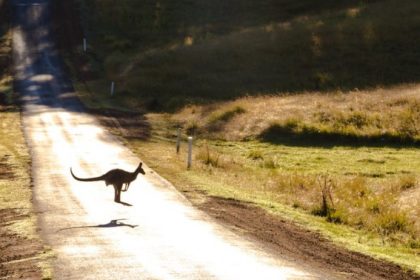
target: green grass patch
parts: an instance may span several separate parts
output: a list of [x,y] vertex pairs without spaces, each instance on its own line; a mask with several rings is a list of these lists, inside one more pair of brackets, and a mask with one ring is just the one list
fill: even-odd
[[[348,248],[397,263],[420,272],[418,243],[419,235],[418,213],[412,214],[399,208],[399,197],[404,194],[400,190],[404,180],[400,181],[402,174],[395,169],[407,171],[418,179],[420,173],[418,152],[414,149],[374,148],[356,148],[336,147],[332,149],[320,148],[307,148],[271,145],[254,142],[240,143],[206,141],[206,145],[197,141],[194,149],[197,153],[194,158],[192,169],[187,172],[185,146],[181,146],[181,154],[176,154],[173,143],[155,139],[152,141],[145,141],[128,140],[129,146],[154,169],[172,182],[181,190],[196,189],[211,195],[251,202],[271,212],[294,221],[305,227],[318,231],[332,240]],[[380,165],[384,170],[384,176],[379,178],[368,177],[360,174],[377,172],[377,163],[360,161],[368,157],[384,157],[389,154],[394,154],[395,160]],[[249,156],[257,149],[278,156],[278,166],[264,166],[261,159],[256,160]],[[223,163],[216,166],[205,162],[201,149],[218,155],[218,161]],[[328,180],[329,190],[324,192],[325,183],[324,179]],[[385,170],[395,170],[394,175],[387,174]],[[319,211],[314,215],[314,209],[324,210],[323,214]],[[316,161],[320,157],[327,160]],[[325,197],[327,205],[322,205]],[[322,207],[328,207],[327,212]]]

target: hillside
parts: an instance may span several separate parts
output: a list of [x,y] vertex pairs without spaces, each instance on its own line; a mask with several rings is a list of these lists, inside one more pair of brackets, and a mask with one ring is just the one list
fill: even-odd
[[259,95],[291,92],[365,89],[418,82],[420,70],[417,36],[420,25],[420,7],[416,0],[340,1],[283,0],[245,1],[232,0],[228,1],[140,1],[125,0],[116,5],[111,1],[80,0],[84,32],[89,40],[96,64],[93,71],[100,71],[103,78],[116,81],[119,91],[130,105],[143,106],[153,110],[172,110],[189,102],[202,102],[206,100],[225,100],[247,95]]

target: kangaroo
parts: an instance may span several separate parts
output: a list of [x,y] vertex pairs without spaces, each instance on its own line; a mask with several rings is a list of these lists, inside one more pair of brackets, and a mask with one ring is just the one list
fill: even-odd
[[114,197],[114,201],[120,203],[121,190],[124,192],[128,190],[130,183],[136,179],[139,173],[145,175],[145,172],[142,167],[142,161],[134,172],[129,172],[119,169],[113,169],[109,171],[103,175],[98,177],[86,178],[80,178],[75,175],[70,167],[70,172],[74,179],[81,181],[87,182],[94,181],[105,181],[106,186],[113,185],[115,193]]

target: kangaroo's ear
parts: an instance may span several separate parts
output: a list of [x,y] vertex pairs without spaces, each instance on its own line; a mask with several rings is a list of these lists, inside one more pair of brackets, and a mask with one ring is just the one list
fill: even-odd
[[142,162],[140,162],[139,166],[141,167],[142,166]]

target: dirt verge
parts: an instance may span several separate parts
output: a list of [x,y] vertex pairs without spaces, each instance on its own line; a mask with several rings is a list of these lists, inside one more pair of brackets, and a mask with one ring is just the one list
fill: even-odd
[[11,224],[19,220],[27,217],[27,215],[22,215],[18,209],[0,209],[0,252],[1,250],[0,259],[0,279],[42,279],[41,269],[37,265],[37,260],[36,258],[38,254],[43,248],[40,242],[25,238],[8,230],[6,226]]
[[288,221],[284,220],[277,216],[268,213],[264,210],[253,205],[230,199],[226,199],[218,197],[207,197],[205,202],[197,206],[198,207],[223,223],[227,224],[248,236],[264,243],[269,249],[277,254],[287,256],[305,263],[312,267],[316,267],[322,270],[337,271],[346,278],[351,279],[420,279],[420,277],[414,273],[404,271],[400,266],[382,261],[376,260],[370,257],[338,247],[327,240],[317,233],[306,230]]
[[[0,197],[0,279],[42,279],[42,273],[39,265],[39,254],[43,249],[43,243],[38,239],[29,239],[9,229],[9,226],[24,219],[29,219],[29,213],[27,209],[5,208],[5,204],[2,203],[4,198],[6,203],[9,198]],[[16,178],[16,171],[14,166],[8,163],[9,155],[0,155],[0,188],[10,188],[10,191],[19,191],[10,186]],[[0,103],[0,116],[7,108],[16,107],[9,105],[4,106]]]

